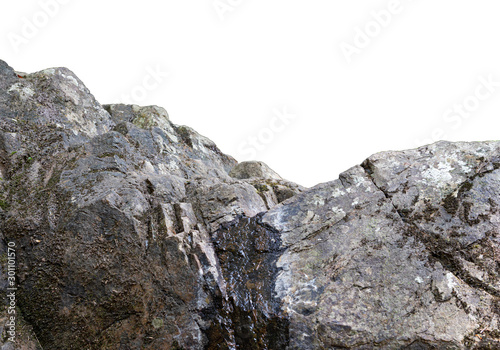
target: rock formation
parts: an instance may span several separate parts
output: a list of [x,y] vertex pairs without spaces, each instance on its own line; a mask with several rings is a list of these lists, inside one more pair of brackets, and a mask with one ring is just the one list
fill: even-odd
[[[164,108],[127,105],[100,105],[80,80],[66,68],[54,68],[31,74],[19,73],[0,60],[0,218],[2,283],[1,349],[271,349],[500,349],[500,142],[455,143],[441,142],[410,151],[378,153],[340,175],[339,179],[307,189],[282,178],[262,162],[239,162],[221,152],[213,142],[190,128],[173,124]],[[16,343],[9,341],[9,278],[12,268],[8,253],[15,251],[15,291]]]

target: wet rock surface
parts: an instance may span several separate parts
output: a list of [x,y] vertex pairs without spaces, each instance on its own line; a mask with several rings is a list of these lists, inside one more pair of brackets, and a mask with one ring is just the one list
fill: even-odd
[[[288,344],[288,319],[281,309],[281,301],[275,297],[275,282],[278,271],[276,262],[282,251],[279,233],[261,224],[260,215],[252,218],[242,217],[231,223],[223,225],[214,235],[213,240],[224,278],[227,282],[228,292],[227,299],[223,300],[219,308],[218,323],[214,323],[210,332],[212,336],[208,348],[213,349],[225,348],[223,344],[231,344],[234,348],[255,349],[284,349]],[[220,340],[220,335],[224,335],[224,341]]]
[[262,162],[237,162],[191,128],[173,124],[164,108],[154,106],[100,105],[74,73],[61,67],[30,74],[20,74],[0,60],[0,241],[1,293],[7,296],[9,264],[7,256],[8,243],[16,245],[16,343],[7,341],[8,299],[2,297],[0,348],[11,349],[425,349],[500,349],[500,142],[457,143],[441,142],[414,150],[378,153],[340,175],[339,179],[307,189],[283,179]]

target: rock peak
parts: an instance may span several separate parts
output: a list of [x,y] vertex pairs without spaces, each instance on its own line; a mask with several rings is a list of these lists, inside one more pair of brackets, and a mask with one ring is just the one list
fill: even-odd
[[267,166],[264,162],[258,161],[246,161],[238,164],[233,168],[229,174],[231,176],[238,179],[246,179],[257,178],[269,180],[282,180],[282,178],[275,172]]

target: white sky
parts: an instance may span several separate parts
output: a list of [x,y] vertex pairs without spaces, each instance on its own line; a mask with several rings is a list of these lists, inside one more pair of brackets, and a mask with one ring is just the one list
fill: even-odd
[[[437,139],[458,140],[486,140],[499,138],[500,82],[499,0],[440,0],[335,1],[331,0],[168,0],[164,1],[24,0],[20,1],[3,1],[0,10],[0,57],[17,70],[31,72],[55,66],[66,66],[78,75],[101,103],[125,102],[146,105],[155,104],[165,107],[174,123],[187,125],[213,140],[223,151],[241,161],[253,158],[263,161],[285,178],[307,186],[338,178],[338,174],[379,151],[413,148]],[[286,123],[276,118],[280,114],[288,115]]]

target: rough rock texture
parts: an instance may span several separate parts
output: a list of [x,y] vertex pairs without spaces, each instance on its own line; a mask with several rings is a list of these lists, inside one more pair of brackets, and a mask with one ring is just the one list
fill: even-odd
[[256,161],[248,161],[246,162],[242,162],[237,165],[230,171],[229,175],[235,178],[240,179],[248,179],[255,178],[260,179],[279,180],[283,180],[278,174],[268,167],[265,163]]
[[279,231],[286,251],[279,258],[278,267],[282,269],[276,281],[276,291],[290,320],[290,349],[318,349],[343,348],[366,349],[427,349],[500,348],[500,254],[499,185],[500,177],[500,142],[466,143],[440,142],[417,150],[379,153],[367,159],[364,163],[341,174],[338,180],[317,186],[266,212],[262,221]]
[[[215,344],[216,340],[209,338],[209,329],[215,329],[217,307],[221,302],[228,303],[230,293],[210,236],[224,224],[228,224],[242,217],[253,217],[269,208],[256,187],[265,186],[267,179],[252,179],[252,183],[232,178],[228,174],[237,163],[234,159],[222,153],[213,142],[188,127],[173,125],[163,108],[119,105],[101,106],[73,73],[64,68],[48,69],[37,73],[20,76],[1,61],[0,92],[0,174],[1,178],[0,227],[4,243],[15,242],[17,257],[17,293],[18,321],[23,315],[44,349],[168,349],[173,348],[198,349]],[[277,194],[268,189],[275,201],[284,190],[299,192],[301,187],[282,180]]]
[[[462,143],[441,142],[414,150],[378,153],[340,175],[339,179],[307,189],[281,178],[262,162],[237,162],[191,128],[172,124],[166,111],[157,106],[100,105],[75,75],[65,68],[48,69],[34,74],[19,74],[0,60],[0,235],[1,294],[7,296],[9,264],[7,253],[9,243],[16,246],[16,343],[8,342],[7,326],[1,328],[0,349],[433,349],[500,349],[500,142]],[[0,314],[0,326],[8,324],[8,299],[3,297],[5,307]]]

